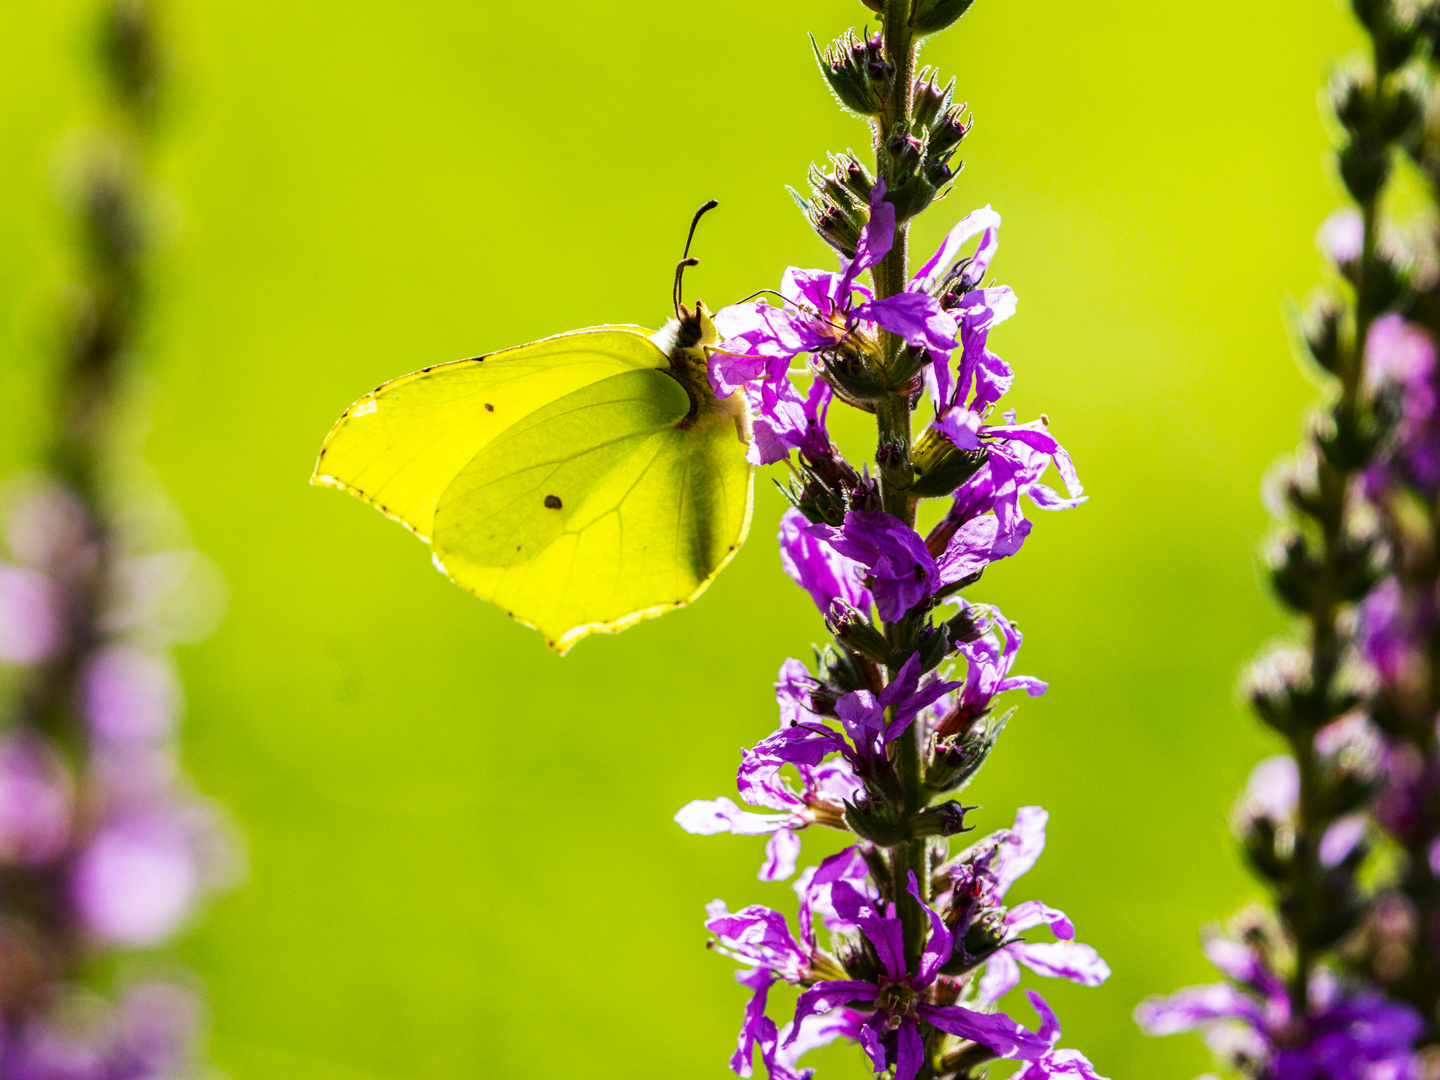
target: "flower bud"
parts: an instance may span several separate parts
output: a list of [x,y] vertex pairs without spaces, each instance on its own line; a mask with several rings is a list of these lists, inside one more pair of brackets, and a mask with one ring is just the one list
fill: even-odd
[[916,445],[912,460],[915,478],[911,488],[912,494],[921,497],[941,497],[949,494],[977,473],[987,460],[986,449],[964,450],[957,447],[941,434],[932,428],[926,431]]
[[1400,85],[1384,96],[1378,121],[1379,133],[1383,139],[1408,145],[1424,113],[1424,102],[1420,89],[1412,85]]
[[973,826],[965,826],[965,813],[978,807],[965,807],[955,800],[949,800],[943,803],[926,808],[913,815],[909,823],[911,836],[916,837],[936,836],[947,837],[972,830]]
[[816,478],[808,476],[803,484],[791,483],[787,485],[776,483],[784,497],[813,524],[827,524],[838,528],[842,524],[847,507],[845,499]]
[[1369,463],[1375,452],[1379,437],[1373,414],[1363,408],[1339,403],[1330,415],[1322,418],[1321,424],[1314,437],[1316,443],[1326,460],[1336,468],[1347,472],[1361,469]]
[[896,821],[883,800],[871,798],[862,802],[846,803],[845,822],[860,837],[882,847],[893,847],[911,838],[905,823]]
[[951,653],[951,644],[949,633],[944,624],[938,627],[927,626],[922,628],[919,634],[916,649],[920,656],[922,673],[932,671]]
[[1385,147],[1364,136],[1356,136],[1339,152],[1339,170],[1342,180],[1351,196],[1359,204],[1363,205],[1376,198],[1388,177],[1390,164]]
[[807,212],[811,225],[824,241],[829,244],[848,259],[854,259],[862,226],[856,223],[836,205],[827,200],[815,199],[809,205]]
[[1372,116],[1373,80],[1368,71],[1360,70],[1339,71],[1332,80],[1329,90],[1332,108],[1336,117],[1352,135],[1366,131]]
[[925,67],[920,73],[914,84],[912,96],[912,129],[918,133],[927,130],[947,107],[953,92],[954,80],[942,87],[938,81],[938,70]]
[[1308,652],[1297,648],[1285,647],[1274,650],[1258,659],[1245,674],[1242,680],[1242,689],[1261,720],[1282,734],[1319,730],[1329,719],[1329,712],[1315,694]]
[[971,719],[966,729],[956,734],[932,740],[925,754],[924,783],[929,789],[940,792],[957,790],[967,785],[988,758],[1014,709],[997,717],[991,713]]
[[821,364],[824,378],[847,403],[872,413],[876,403],[886,397],[887,389],[872,373],[863,356],[847,349],[822,353]]
[[959,145],[968,134],[973,124],[964,122],[963,115],[966,106],[962,104],[948,107],[929,133],[926,149],[927,156],[933,160],[949,154]]
[[893,87],[894,68],[885,57],[881,34],[877,31],[872,37],[865,39],[857,37],[853,30],[847,30],[843,36],[828,46],[822,53],[812,35],[812,45],[823,76],[843,106],[863,116],[875,116],[881,113]]
[[1267,554],[1272,586],[1281,599],[1297,612],[1308,612],[1313,606],[1316,586],[1321,572],[1319,560],[1312,555],[1303,535],[1292,529],[1274,537]]
[[921,162],[924,148],[919,139],[902,129],[897,128],[886,142],[886,150],[890,160],[890,173],[897,186],[903,179],[917,171]]
[[1338,368],[1340,353],[1340,331],[1344,310],[1339,301],[1331,297],[1321,297],[1313,305],[1305,321],[1304,329],[1305,341],[1311,356],[1320,367],[1328,372],[1334,373]]
[[874,626],[870,619],[842,600],[834,600],[824,620],[828,631],[843,645],[849,649],[861,653],[882,664],[887,662],[892,651],[890,643]]
[[1395,306],[1409,289],[1410,267],[1400,261],[1403,256],[1377,249],[1365,265],[1362,286],[1364,299],[1369,310],[1376,312],[1384,311]]
[[[953,179],[959,170],[952,170],[945,161],[930,161],[925,164],[922,175],[926,183],[937,190]],[[958,168],[963,169],[963,161]]]
[[974,0],[918,0],[912,10],[910,25],[918,34],[928,34],[938,32],[947,28],[965,14],[972,4]]
[[861,163],[851,154],[831,155],[832,175],[854,198],[859,205],[868,207],[869,195],[875,185],[874,181]]

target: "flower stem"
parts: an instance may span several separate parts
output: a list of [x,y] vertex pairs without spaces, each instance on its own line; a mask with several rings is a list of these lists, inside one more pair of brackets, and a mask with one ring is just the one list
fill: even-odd
[[[879,441],[877,460],[881,473],[884,510],[913,526],[913,509],[908,492],[912,485],[910,401],[907,393],[897,392],[877,404],[876,412]],[[894,82],[882,116],[876,120],[875,144],[878,176],[886,178],[886,139],[897,128],[908,129],[911,116],[911,89],[915,47],[909,22],[910,0],[887,0],[883,36],[886,59],[894,69]],[[872,272],[876,295],[883,299],[903,292],[908,275],[907,260],[908,222],[897,221],[892,248]],[[904,344],[898,336],[886,330],[883,336],[887,365],[895,360]]]
[[[876,459],[881,481],[883,509],[913,527],[914,507],[909,492],[913,483],[911,401],[908,392],[890,392],[876,407],[878,445]],[[878,176],[886,178],[888,135],[897,128],[908,129],[911,118],[911,92],[915,46],[909,20],[910,0],[888,0],[883,35],[886,58],[894,70],[894,83],[883,114],[876,122],[875,143]],[[925,839],[903,842],[891,850],[894,899],[904,930],[906,952],[914,971],[924,944],[925,923],[919,905],[907,891],[909,873],[914,872],[924,897],[930,892]],[[920,782],[921,751],[917,720],[897,741],[896,748],[903,803],[900,811],[906,818],[923,808],[924,800]],[[892,248],[872,272],[876,296],[883,299],[903,292],[908,275],[907,256],[908,222],[897,222]],[[883,340],[887,364],[894,362],[904,344],[898,336],[886,330]]]
[[[1351,511],[1353,468],[1341,455],[1317,454],[1321,504],[1322,554],[1310,616],[1310,686],[1317,702],[1329,701],[1345,648],[1337,625],[1341,607],[1345,527]],[[1345,428],[1358,426],[1365,351],[1371,325],[1375,319],[1368,279],[1374,269],[1378,236],[1379,192],[1360,205],[1363,227],[1362,250],[1354,281],[1355,299],[1353,334],[1337,365],[1339,396],[1332,411],[1336,435],[1342,443],[1348,439]],[[1299,792],[1296,823],[1294,887],[1304,891],[1316,878],[1319,843],[1329,820],[1315,746],[1314,730],[1294,732],[1289,741],[1298,766]],[[1300,926],[1289,927],[1297,950],[1290,989],[1292,1016],[1304,1016],[1307,1009],[1308,988],[1319,953]],[[1379,107],[1383,74],[1377,58],[1374,104]]]

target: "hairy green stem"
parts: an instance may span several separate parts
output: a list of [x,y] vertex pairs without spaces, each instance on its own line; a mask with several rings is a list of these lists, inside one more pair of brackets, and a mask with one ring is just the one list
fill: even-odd
[[[912,526],[915,513],[909,492],[913,483],[911,405],[908,393],[890,393],[877,404],[877,464],[881,482],[883,509]],[[883,33],[886,59],[894,68],[894,84],[882,117],[875,124],[877,175],[887,179],[886,138],[897,128],[909,129],[915,45],[909,24],[910,0],[888,0]],[[908,893],[908,876],[915,873],[923,898],[930,896],[925,839],[904,842],[890,850],[895,901],[903,925],[907,957],[914,971],[924,944],[925,922],[918,904]],[[907,818],[922,809],[925,802],[920,778],[922,749],[915,723],[895,743],[897,769],[900,775],[903,806],[897,809]],[[907,277],[907,223],[898,223],[890,252],[872,271],[876,297],[891,297],[903,291]],[[904,343],[888,330],[882,337],[887,367],[897,358]]]

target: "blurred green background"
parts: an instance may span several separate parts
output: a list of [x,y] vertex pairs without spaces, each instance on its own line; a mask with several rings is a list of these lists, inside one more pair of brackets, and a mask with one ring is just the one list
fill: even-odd
[[[188,691],[187,762],[204,790],[228,804],[249,838],[250,884],[218,901],[182,945],[214,998],[213,1059],[236,1078],[722,1077],[743,1005],[729,962],[703,949],[702,904],[789,901],[789,887],[758,883],[759,841],[685,836],[669,818],[688,799],[729,793],[739,748],[773,729],[772,678],[785,655],[805,655],[819,624],[805,596],[783,580],[771,537],[783,504],[762,476],[750,544],[698,605],[555,659],[532,634],[443,581],[416,540],[353,499],[305,485],[320,441],[343,407],[380,381],[415,368],[606,320],[659,324],[688,215],[707,196],[723,205],[703,228],[691,290],[716,307],[777,280],[785,264],[829,265],[783,189],[828,149],[865,148],[865,129],[836,110],[814,69],[806,30],[824,40],[867,16],[857,0],[329,3],[169,0],[177,67],[157,168],[178,212],[159,274],[149,353],[145,453],[233,590],[228,617],[215,637],[180,654]],[[1044,984],[1076,1045],[1109,1077],[1193,1077],[1209,1060],[1195,1039],[1140,1037],[1129,1017],[1139,997],[1209,977],[1196,930],[1252,896],[1224,824],[1232,796],[1267,743],[1234,699],[1236,668],[1284,625],[1256,582],[1262,471],[1294,442],[1312,389],[1291,360],[1281,310],[1319,277],[1313,232],[1338,199],[1315,100],[1331,60],[1354,43],[1345,15],[1327,0],[1162,5],[1136,0],[984,0],[923,57],[956,75],[978,118],[955,196],[916,226],[919,252],[969,208],[991,201],[1006,219],[995,273],[1018,291],[1021,314],[991,340],[1020,375],[1011,399],[1025,419],[1044,410],[1077,461],[1092,502],[1040,520],[1023,556],[997,567],[973,593],[1001,605],[1028,634],[1019,669],[1052,681],[1047,697],[1024,704],[972,795],[984,831],[1007,824],[1018,804],[1051,809],[1050,849],[1020,890],[1066,909],[1116,972],[1100,990]],[[48,322],[65,265],[65,222],[53,196],[58,145],[95,110],[86,0],[0,5],[0,467],[33,461],[46,399]],[[864,1076],[857,1052],[816,1054],[824,1077]]]

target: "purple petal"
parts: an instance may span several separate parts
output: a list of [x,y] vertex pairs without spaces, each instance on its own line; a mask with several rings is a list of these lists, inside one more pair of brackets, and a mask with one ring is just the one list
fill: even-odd
[[65,850],[71,834],[72,779],[59,754],[41,738],[18,733],[7,735],[0,743],[0,863],[17,863],[23,866],[40,866],[58,858]]
[[1148,1035],[1164,1035],[1187,1031],[1215,1020],[1241,1020],[1257,1026],[1264,1022],[1263,1010],[1257,1002],[1228,983],[1220,983],[1183,989],[1165,997],[1152,997],[1140,1003],[1135,1012],[1135,1020]]
[[960,298],[959,305],[953,310],[963,325],[975,331],[987,331],[1012,317],[1018,309],[1018,300],[1013,290],[1006,286],[972,290]]
[[45,659],[59,647],[63,636],[60,593],[48,577],[38,572],[0,563],[0,660],[16,664],[35,664]]
[[774,980],[774,974],[767,968],[757,968],[749,972],[736,972],[736,981],[754,992],[746,1005],[736,1049],[730,1060],[730,1068],[740,1077],[747,1078],[753,1075],[752,1055],[756,1044],[766,1041],[775,1041],[775,1025],[765,1014],[768,991]]
[[1074,938],[1074,926],[1064,913],[1040,902],[1032,900],[1024,902],[1011,908],[1005,919],[1005,926],[1008,934],[1019,934],[1028,929],[1047,924],[1057,937],[1067,940]]
[[[870,192],[870,215],[866,225],[862,228],[856,247],[856,257],[845,269],[842,289],[849,287],[862,272],[869,269],[883,260],[893,246],[896,218],[894,205],[883,201],[886,189],[884,181],[880,180]],[[847,298],[842,295],[840,299],[843,304]]]
[[815,727],[806,724],[779,729],[756,745],[755,752],[798,766],[817,766],[831,753],[844,752],[847,748],[844,739],[838,734],[826,728]]
[[776,831],[766,846],[766,859],[758,875],[760,880],[769,881],[782,881],[787,879],[794,873],[801,848],[801,841],[795,831],[789,828],[781,828]]
[[897,1031],[897,1048],[894,1080],[912,1080],[918,1072],[924,1057],[924,1044],[915,1021],[906,1018]]
[[1062,1033],[1058,1018],[1041,994],[1033,990],[1026,990],[1025,995],[1041,1018],[1041,1023],[1037,1033],[1053,1046],[1059,1039]]
[[1318,847],[1318,854],[1321,865],[1327,868],[1332,868],[1344,861],[1364,838],[1367,830],[1367,820],[1363,814],[1349,814],[1336,819],[1325,831]]
[[1222,973],[1239,982],[1248,983],[1255,981],[1262,969],[1258,956],[1252,948],[1209,932],[1203,939],[1202,946],[1205,955]]
[[984,974],[978,986],[978,1001],[984,1005],[994,1005],[1020,982],[1021,973],[1018,964],[1013,957],[1010,948],[1005,948],[994,954],[986,960]]
[[877,737],[883,732],[885,723],[884,706],[878,704],[874,695],[870,691],[860,690],[844,695],[836,702],[835,711],[847,734],[858,749],[868,752]]
[[1088,497],[1066,498],[1061,496],[1047,485],[1037,482],[1026,487],[1024,493],[1034,504],[1039,509],[1050,511],[1057,511],[1075,508],[1087,501]]
[[878,994],[878,987],[872,983],[854,980],[833,980],[819,982],[798,996],[791,1032],[784,1045],[795,1042],[806,1018],[813,1014],[827,1012],[836,1007],[859,1001],[872,1001]]
[[1364,228],[1360,214],[1352,209],[1338,211],[1327,218],[1321,227],[1318,238],[1320,249],[1338,264],[1352,262],[1360,257],[1363,242]]
[[871,605],[869,590],[860,583],[861,565],[837,551],[828,543],[809,532],[807,519],[797,510],[791,508],[782,516],[779,534],[779,542],[782,566],[791,579],[807,591],[822,614],[827,614],[835,600],[841,600],[861,612],[867,611]]
[[1247,804],[1246,811],[1252,816],[1264,815],[1279,823],[1287,822],[1293,817],[1299,796],[1299,772],[1295,760],[1287,755],[1275,755],[1260,762],[1252,770],[1248,778],[1244,797]]
[[976,271],[975,282],[981,279],[998,247],[998,229],[1001,223],[1000,215],[989,204],[963,217],[949,232],[936,252],[920,267],[907,288],[917,291],[930,291],[939,285],[945,273],[958,256],[966,243],[975,236],[984,232],[984,236],[968,270]]
[[1002,897],[1015,881],[1034,866],[1045,847],[1045,828],[1049,814],[1039,806],[1021,807],[1017,812],[1014,826],[1003,836],[993,868],[997,881],[997,894]]
[[936,299],[927,294],[907,292],[859,305],[852,313],[852,319],[870,321],[898,335],[910,345],[929,350],[937,363],[948,364],[951,352],[956,346],[956,339],[959,329],[954,317],[944,310]]
[[193,843],[182,822],[158,816],[119,822],[108,826],[92,840],[75,867],[72,885],[74,901],[86,927],[95,936],[112,943],[139,947],[154,945],[169,937],[186,917],[200,890],[199,869]]
[[802,723],[818,722],[819,717],[810,710],[810,692],[817,684],[804,663],[796,658],[787,658],[781,665],[775,685],[776,695],[780,713],[781,728],[786,728]]
[[[807,870],[794,886],[800,898],[800,926],[808,927],[813,916],[818,914],[827,928],[836,931],[853,927],[853,921],[842,918],[834,905],[834,890],[842,881],[850,887],[850,891],[860,893],[865,905],[872,905],[878,896],[868,878],[869,869],[859,848],[853,846],[823,860],[818,867]],[[843,899],[848,907],[854,901],[848,892]]]
[[[798,1027],[789,1021],[779,1032],[780,1047],[775,1056],[775,1071],[770,1080],[801,1080],[793,1070],[798,1060],[804,1053],[830,1044],[842,1036],[859,1040],[863,1026],[863,1014],[850,1009],[835,1009],[826,1014],[809,1016]],[[804,1075],[807,1079],[813,1070],[806,1070]]]
[[881,1032],[887,1018],[882,1012],[871,1016],[861,1028],[859,1042],[874,1068],[875,1073],[885,1072],[888,1065],[887,1056],[882,1040]]
[[989,1014],[976,1012],[961,1006],[935,1006],[922,1004],[918,1008],[919,1014],[937,1028],[948,1033],[972,1040],[988,1047],[999,1057],[1034,1060],[1042,1056],[1049,1048],[1049,1043],[1002,1013]]
[[808,957],[793,936],[783,915],[771,909],[757,905],[751,905],[730,914],[722,901],[717,900],[707,906],[706,928],[719,939],[718,951],[747,964],[769,968],[787,981],[797,981],[808,968]]
[[1032,697],[1042,696],[1048,689],[1048,684],[1040,679],[1028,676],[1013,676],[1001,680],[996,687],[996,693],[1019,689],[1024,690]]
[[160,658],[129,646],[111,645],[92,655],[87,661],[81,675],[81,690],[84,712],[91,730],[98,736],[112,742],[154,741],[170,735],[180,706],[180,687],[171,667]]
[[923,901],[919,893],[915,873],[910,871],[907,890],[928,917],[930,924],[930,933],[921,955],[915,985],[923,987],[933,981],[941,966],[950,960],[953,947],[953,937],[939,914]]
[[994,559],[994,548],[999,522],[993,515],[984,515],[967,522],[958,529],[937,562],[941,583],[952,584],[985,569]]
[[793,792],[781,774],[784,761],[765,752],[752,749],[742,752],[742,762],[737,774],[737,786],[741,796],[747,803],[784,812],[787,817],[804,809],[805,801]]
[[963,407],[956,407],[937,417],[933,426],[959,449],[972,450],[980,448],[981,444],[979,436],[982,425],[981,416]]
[[687,804],[676,813],[673,820],[687,832],[698,835],[713,835],[726,832],[738,835],[768,835],[783,827],[789,819],[789,815],[763,815],[743,810],[731,800],[723,796],[709,801],[697,800]]
[[1109,967],[1091,946],[1071,941],[1062,941],[1053,943],[1020,943],[1010,946],[1009,950],[1018,961],[1044,977],[1061,978],[1086,986],[1099,986],[1111,975]]

